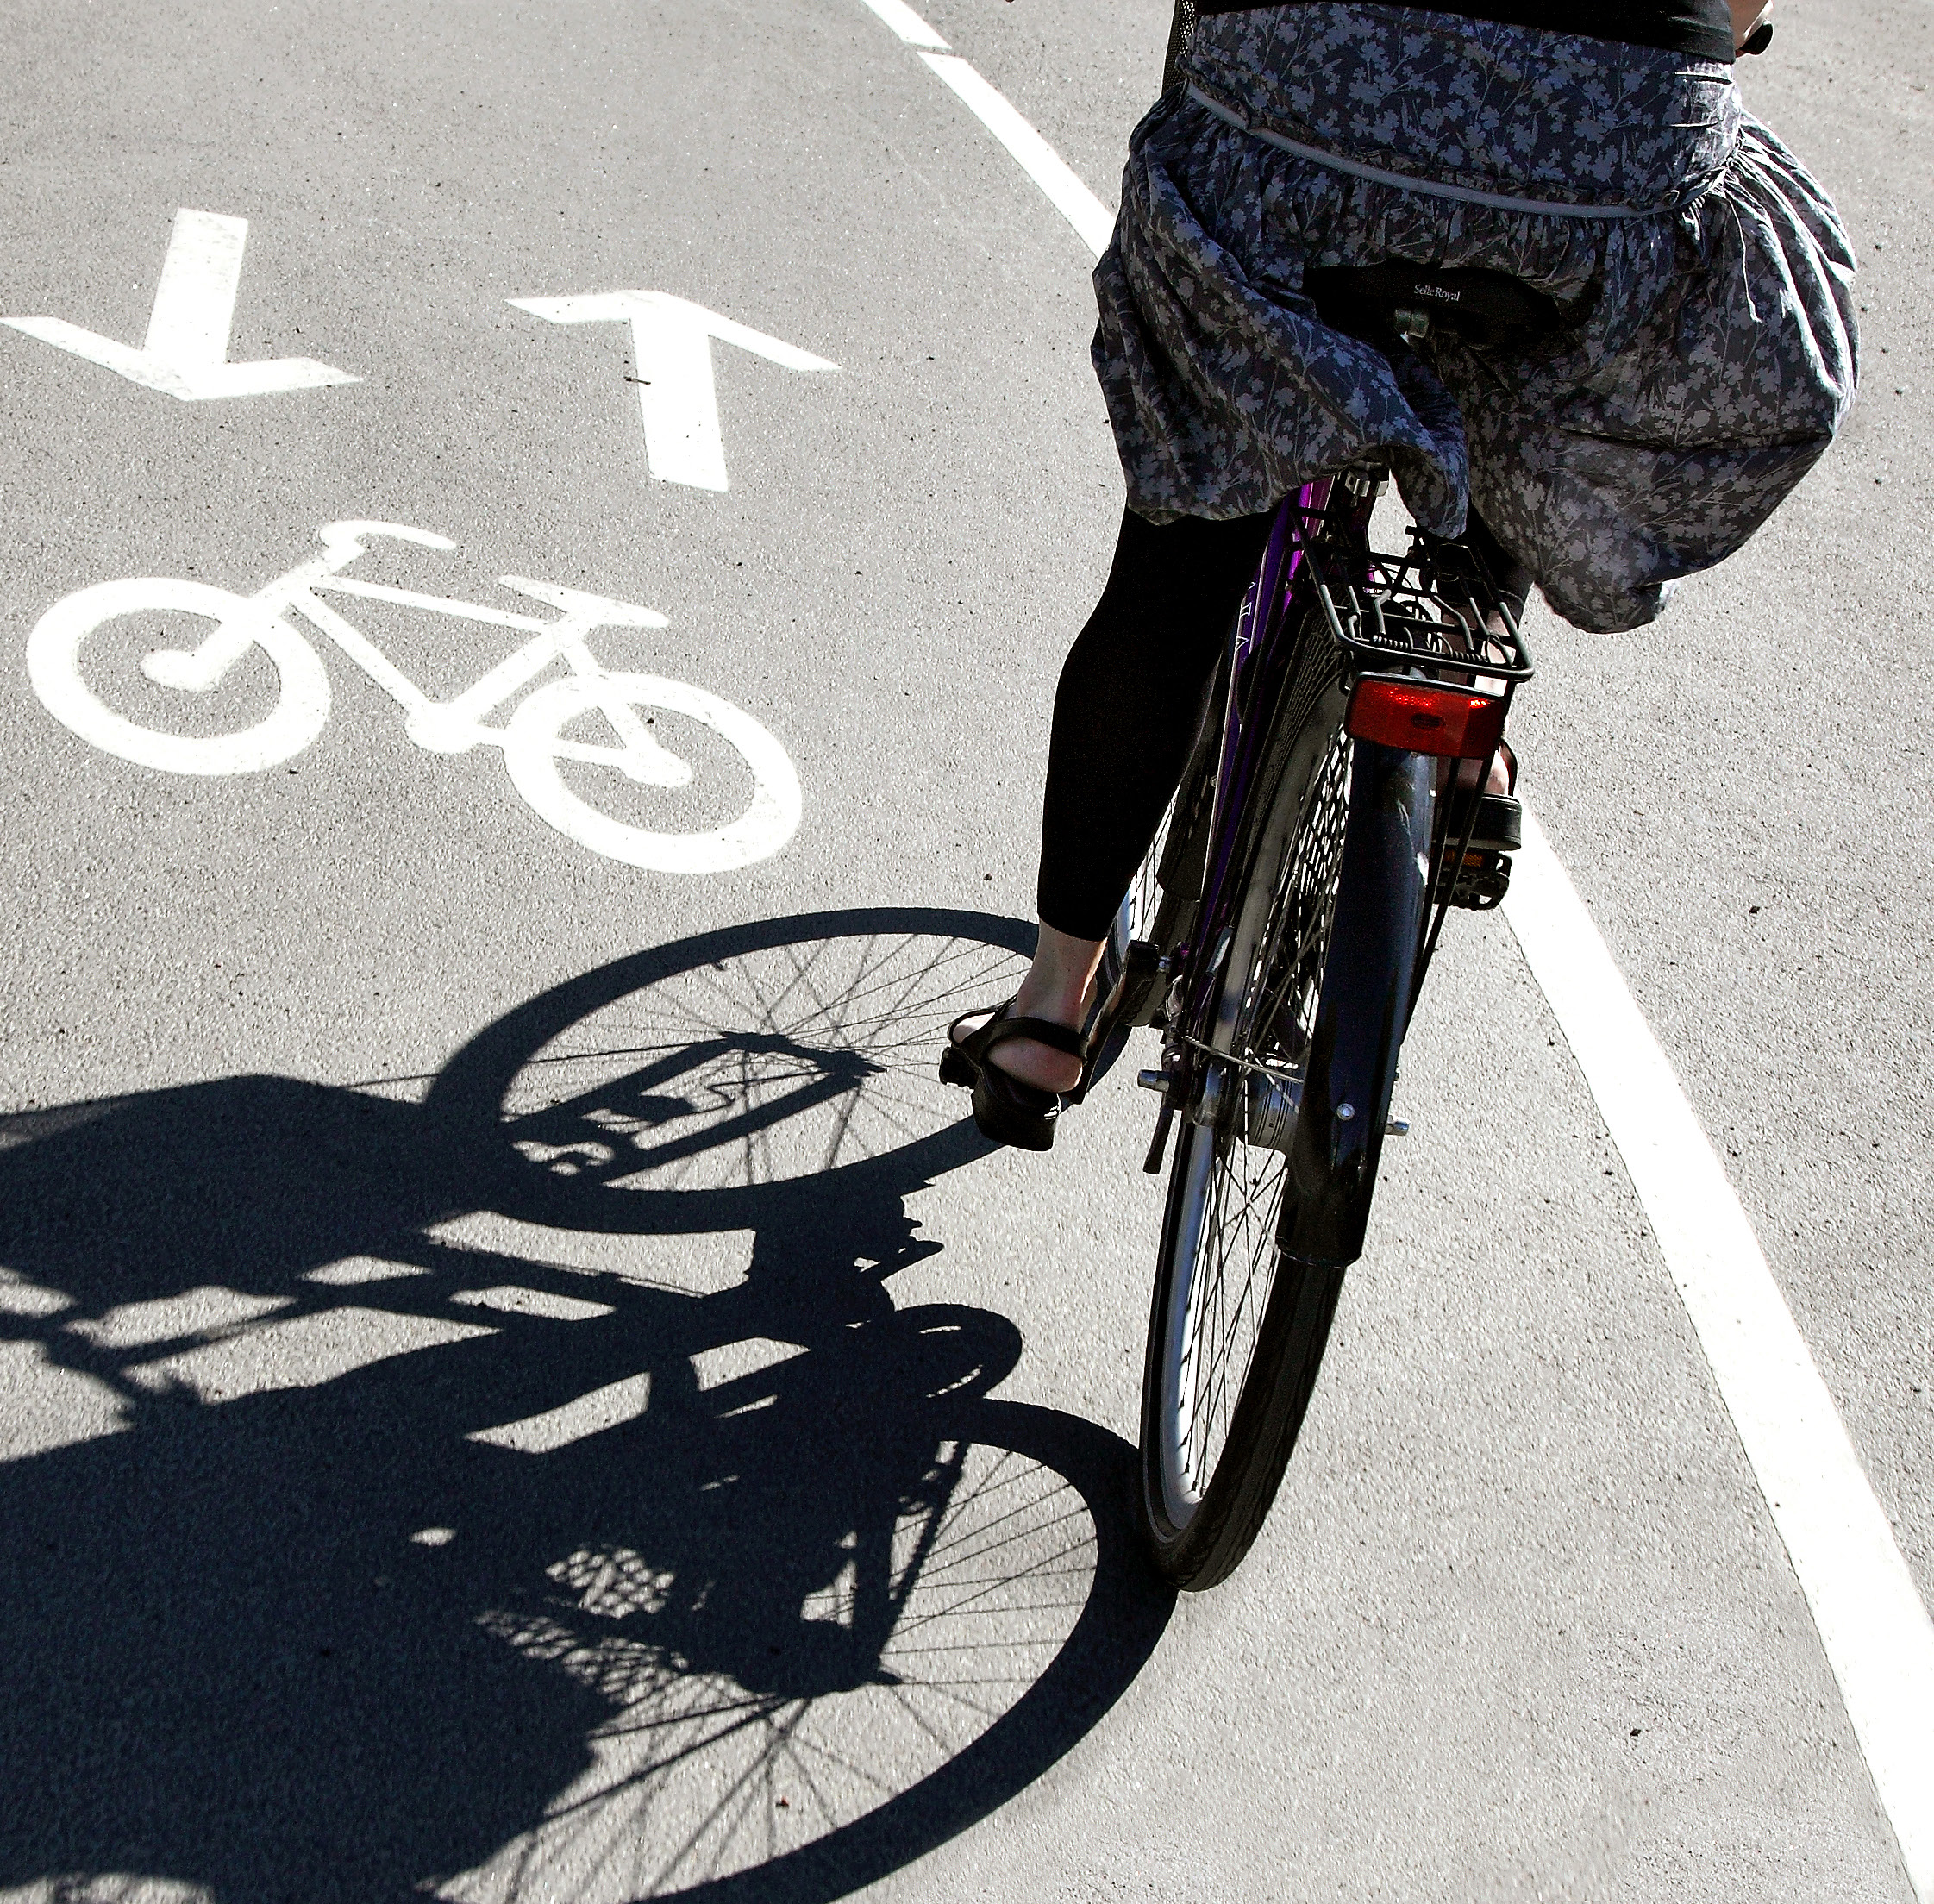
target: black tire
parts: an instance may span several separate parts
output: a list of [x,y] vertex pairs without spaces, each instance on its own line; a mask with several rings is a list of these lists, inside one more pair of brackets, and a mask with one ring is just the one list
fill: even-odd
[[[1305,1417],[1342,1287],[1342,1262],[1302,1262],[1283,1254],[1277,1243],[1279,1213],[1294,1163],[1282,1150],[1249,1143],[1251,1108],[1238,1093],[1235,1108],[1212,1124],[1179,1112],[1145,1362],[1141,1437],[1141,1521],[1156,1569],[1175,1587],[1200,1591],[1224,1580],[1247,1553],[1276,1494]],[[1320,679],[1291,698],[1304,714],[1280,755],[1274,791],[1248,849],[1249,872],[1213,1000],[1194,1033],[1218,1051],[1306,1076],[1316,1039],[1350,814],[1352,755],[1340,686]]]

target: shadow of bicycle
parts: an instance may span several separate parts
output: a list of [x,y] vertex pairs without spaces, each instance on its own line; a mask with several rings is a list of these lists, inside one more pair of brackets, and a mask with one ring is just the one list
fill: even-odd
[[[0,1346],[2,1366],[95,1398],[95,1418],[0,1465],[0,1887],[70,1899],[835,1899],[901,1867],[1015,1795],[1096,1723],[1149,1657],[1169,1612],[1128,1538],[1125,1445],[1077,1417],[994,1398],[1022,1343],[1005,1318],[964,1305],[894,1306],[889,1279],[942,1246],[919,1235],[904,1197],[982,1148],[927,1070],[944,1019],[998,991],[1026,943],[1023,928],[987,916],[894,910],[772,922],[665,947],[590,974],[508,1014],[454,1058],[420,1105],[275,1077],[242,1077],[0,1119]],[[703,1287],[550,1261],[533,1243],[754,1231],[747,1273]],[[463,1227],[482,1212],[520,1247],[485,1247]]]

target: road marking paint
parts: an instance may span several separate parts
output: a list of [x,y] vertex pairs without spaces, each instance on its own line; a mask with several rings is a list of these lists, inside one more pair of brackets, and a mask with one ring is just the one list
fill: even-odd
[[966,60],[950,53],[921,53],[920,57],[998,139],[1098,257],[1110,241],[1115,216],[1001,93]]
[[160,274],[145,341],[140,350],[59,319],[40,316],[0,318],[13,329],[111,370],[129,381],[190,401],[242,397],[360,382],[360,378],[310,358],[279,358],[232,365],[226,360],[248,221],[185,208],[178,211]]
[[[648,674],[608,671],[587,645],[600,627],[663,628],[667,618],[652,609],[522,576],[500,576],[502,585],[560,611],[552,620],[342,575],[379,536],[448,552],[448,539],[405,525],[360,520],[326,523],[316,533],[325,549],[248,597],[194,580],[136,579],[91,585],[54,604],[28,635],[28,679],[47,710],[84,741],[134,764],[183,774],[224,775],[261,771],[296,755],[322,732],[330,709],[329,676],[312,648],[287,617],[297,617],[332,640],[404,710],[406,736],[428,750],[457,755],[485,744],[500,748],[512,784],[546,823],[589,850],[641,868],[698,875],[744,867],[781,850],[801,823],[804,799],[796,771],[780,742],[750,714],[698,686]],[[116,617],[160,612],[192,616],[214,625],[195,646],[156,648],[138,662],[149,682],[185,693],[210,694],[258,648],[273,664],[278,699],[254,725],[213,736],[182,736],[128,717],[89,680],[82,655],[102,626]],[[449,701],[432,701],[322,595],[360,597],[529,634],[532,637]],[[629,788],[681,789],[693,780],[693,767],[656,738],[663,712],[708,729],[739,755],[753,780],[748,807],[735,820],[700,830],[660,831],[611,817],[591,804],[585,788],[629,802]],[[502,726],[485,722],[531,687]],[[533,688],[540,675],[560,661],[569,672]]]
[[[1618,1146],[1805,1594],[1859,1743],[1920,1904],[1934,1904],[1934,1627],[1846,1429],[1706,1134],[1562,866],[1528,811],[1524,849],[1518,855],[1505,915]],[[1092,210],[1078,217],[1023,154],[1036,147],[1072,179],[1064,164],[967,63],[921,55],[978,113],[1098,255],[1111,236],[1111,221],[1076,179]],[[1025,135],[1017,144],[977,104],[949,66],[962,67]]]
[[145,354],[163,362],[188,365],[225,362],[248,228],[246,220],[182,209],[178,211],[155,292],[143,348]]
[[468,1440],[523,1453],[546,1454],[644,1415],[648,1405],[651,1378],[648,1370],[594,1390],[558,1407],[516,1421],[469,1434]]
[[[803,816],[803,792],[792,764],[779,741],[753,716],[705,690],[663,677],[629,673],[568,676],[536,689],[515,710],[504,746],[505,765],[514,786],[535,812],[565,836],[611,860],[648,869],[696,875],[741,867],[768,857],[790,841]],[[563,774],[566,761],[617,766],[619,749],[566,738],[566,730],[588,715],[637,725],[639,714],[648,708],[679,715],[716,734],[736,753],[754,780],[749,805],[737,820],[703,831],[660,834],[608,816],[590,805]]]
[[654,479],[722,492],[729,487],[710,348],[715,338],[795,371],[823,373],[838,369],[832,362],[682,298],[654,291],[622,291],[606,293],[506,300],[515,307],[559,324],[628,321],[631,327],[648,468]]
[[1665,1055],[1547,838],[1528,811],[1505,913],[1618,1145],[1793,1563],[1918,1898],[1934,1901],[1934,1628],[1839,1413],[1774,1278],[1743,1207]]
[[[260,611],[247,598],[197,580],[142,577],[91,585],[61,598],[41,617],[28,639],[27,659],[30,682],[46,710],[80,738],[119,758],[162,771],[194,775],[227,775],[262,771],[301,753],[322,730],[331,708],[329,677],[311,647],[279,615]],[[143,659],[142,673],[161,686],[177,656],[198,658],[225,635],[240,638],[236,654],[220,650],[204,683],[179,671],[169,684],[187,691],[211,692],[252,648],[259,646],[275,670],[279,691],[274,705],[256,723],[214,737],[163,733],[128,718],[97,695],[81,667],[81,650],[99,629],[120,617],[160,615],[197,617],[215,623],[216,635],[197,649],[158,648]]]
[[902,0],[864,0],[871,10],[907,44],[943,52],[948,50],[948,43],[943,39]]

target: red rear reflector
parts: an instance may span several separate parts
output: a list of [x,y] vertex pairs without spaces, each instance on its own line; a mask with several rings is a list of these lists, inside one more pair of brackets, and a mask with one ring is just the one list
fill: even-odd
[[1393,748],[1436,755],[1476,759],[1488,757],[1501,738],[1504,719],[1503,699],[1410,679],[1393,680],[1370,677],[1359,680],[1352,691],[1346,721],[1348,731],[1356,738]]

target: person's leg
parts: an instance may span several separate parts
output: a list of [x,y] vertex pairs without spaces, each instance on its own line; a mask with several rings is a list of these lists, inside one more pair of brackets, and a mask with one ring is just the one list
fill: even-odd
[[[1037,902],[1042,927],[1033,964],[1019,991],[1014,1015],[1080,1025],[1108,930],[1185,767],[1205,686],[1267,541],[1274,512],[1224,522],[1186,517],[1160,527],[1125,511],[1111,569],[1102,598],[1070,651],[1057,689],[1045,793]],[[1017,1038],[999,1044],[992,1061],[1021,1081],[1053,1092],[1070,1089],[1079,1080],[1078,1061],[1032,1041]]]

